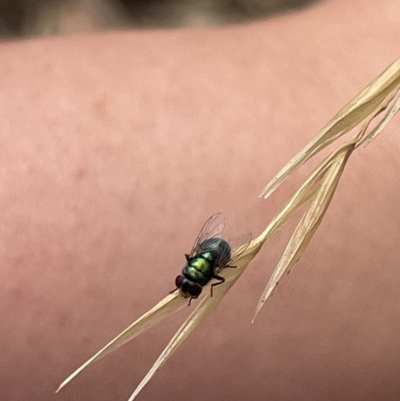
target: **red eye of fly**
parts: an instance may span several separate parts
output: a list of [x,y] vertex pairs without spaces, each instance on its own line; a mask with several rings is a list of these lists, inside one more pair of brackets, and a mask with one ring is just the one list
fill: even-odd
[[192,297],[196,298],[201,294],[202,290],[202,286],[197,283],[191,283],[191,284],[188,288],[188,292]]
[[175,284],[177,288],[181,288],[182,286],[182,284],[184,280],[184,276],[180,275],[178,276],[177,276],[175,280]]

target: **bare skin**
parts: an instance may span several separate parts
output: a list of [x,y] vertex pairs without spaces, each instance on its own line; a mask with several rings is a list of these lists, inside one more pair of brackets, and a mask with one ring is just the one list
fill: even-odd
[[[376,2],[331,0],[299,13],[249,25],[217,29],[110,33],[4,43],[0,45],[1,217],[0,390],[1,400],[125,400],[167,342],[184,313],[161,328],[156,328],[87,370],[58,395],[53,394],[60,381],[138,316],[169,292],[200,227],[211,214],[220,211],[235,218],[239,228],[258,234],[300,180],[293,180],[267,202],[256,198],[265,183],[335,112],[399,55],[400,4],[394,0]],[[249,324],[257,301],[288,236],[284,235],[265,248],[216,312],[169,361],[139,397],[143,400],[331,400],[394,400],[400,397],[398,380],[399,340],[400,233],[398,176],[400,169],[398,120],[378,139],[351,159],[331,207],[308,252],[253,325]]]

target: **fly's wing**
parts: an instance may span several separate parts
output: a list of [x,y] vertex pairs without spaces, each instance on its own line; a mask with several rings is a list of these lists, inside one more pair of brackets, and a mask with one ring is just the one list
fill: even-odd
[[252,239],[252,234],[250,233],[245,233],[232,238],[228,241],[231,248],[231,256],[228,264],[234,266],[235,259],[236,259],[246,250],[250,243]]
[[190,259],[201,251],[201,247],[200,246],[204,240],[217,237],[221,237],[223,233],[225,226],[225,219],[223,213],[216,213],[209,218],[204,225],[197,237],[197,238],[189,255]]
[[252,237],[251,233],[247,233],[230,238],[227,242],[229,245],[229,247],[220,247],[221,252],[219,256],[219,260],[223,262],[219,265],[215,266],[214,273],[217,274],[227,266],[235,267],[235,260],[246,250],[249,245],[251,241]]

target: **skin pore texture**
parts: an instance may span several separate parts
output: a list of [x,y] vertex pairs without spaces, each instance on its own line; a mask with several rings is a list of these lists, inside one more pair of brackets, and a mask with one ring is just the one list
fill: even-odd
[[[0,399],[40,401],[126,400],[193,305],[88,369],[58,394],[53,393],[65,377],[171,290],[200,228],[209,216],[220,211],[234,219],[240,231],[260,232],[309,170],[303,169],[269,200],[256,198],[266,183],[333,115],[399,55],[400,3],[396,0],[327,0],[305,10],[248,25],[218,28],[113,32],[0,43],[0,175],[1,181],[0,302]],[[289,227],[266,245],[218,308],[173,356],[139,396],[139,400],[354,400],[399,400],[398,372],[400,356],[399,315],[400,258],[399,119],[395,119],[381,136],[351,157],[332,203],[307,252],[251,326],[256,303],[290,235]]]

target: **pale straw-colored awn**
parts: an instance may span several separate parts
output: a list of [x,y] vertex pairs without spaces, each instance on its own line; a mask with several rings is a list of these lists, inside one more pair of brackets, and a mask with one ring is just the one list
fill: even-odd
[[[241,275],[269,237],[276,233],[286,222],[299,212],[303,212],[302,218],[296,227],[279,262],[274,271],[258,303],[253,320],[285,275],[299,259],[309,243],[325,214],[350,156],[362,144],[368,144],[379,134],[400,108],[400,100],[398,96],[400,85],[400,57],[374,80],[359,94],[339,111],[314,137],[310,142],[281,169],[262,191],[261,196],[267,198],[281,185],[286,178],[313,156],[350,131],[358,127],[355,135],[340,145],[316,167],[262,232],[252,240],[247,249],[233,262],[237,269],[225,269],[220,273],[226,280],[210,298],[210,291],[204,291],[194,310],[178,330],[129,399],[131,401],[135,398],[156,372],[187,338],[213,310]],[[67,384],[88,366],[156,324],[187,304],[185,299],[176,292],[168,295],[150,310],[138,319],[68,377],[58,388],[57,392]],[[389,110],[379,122],[371,129],[370,126],[375,117],[390,106]]]

